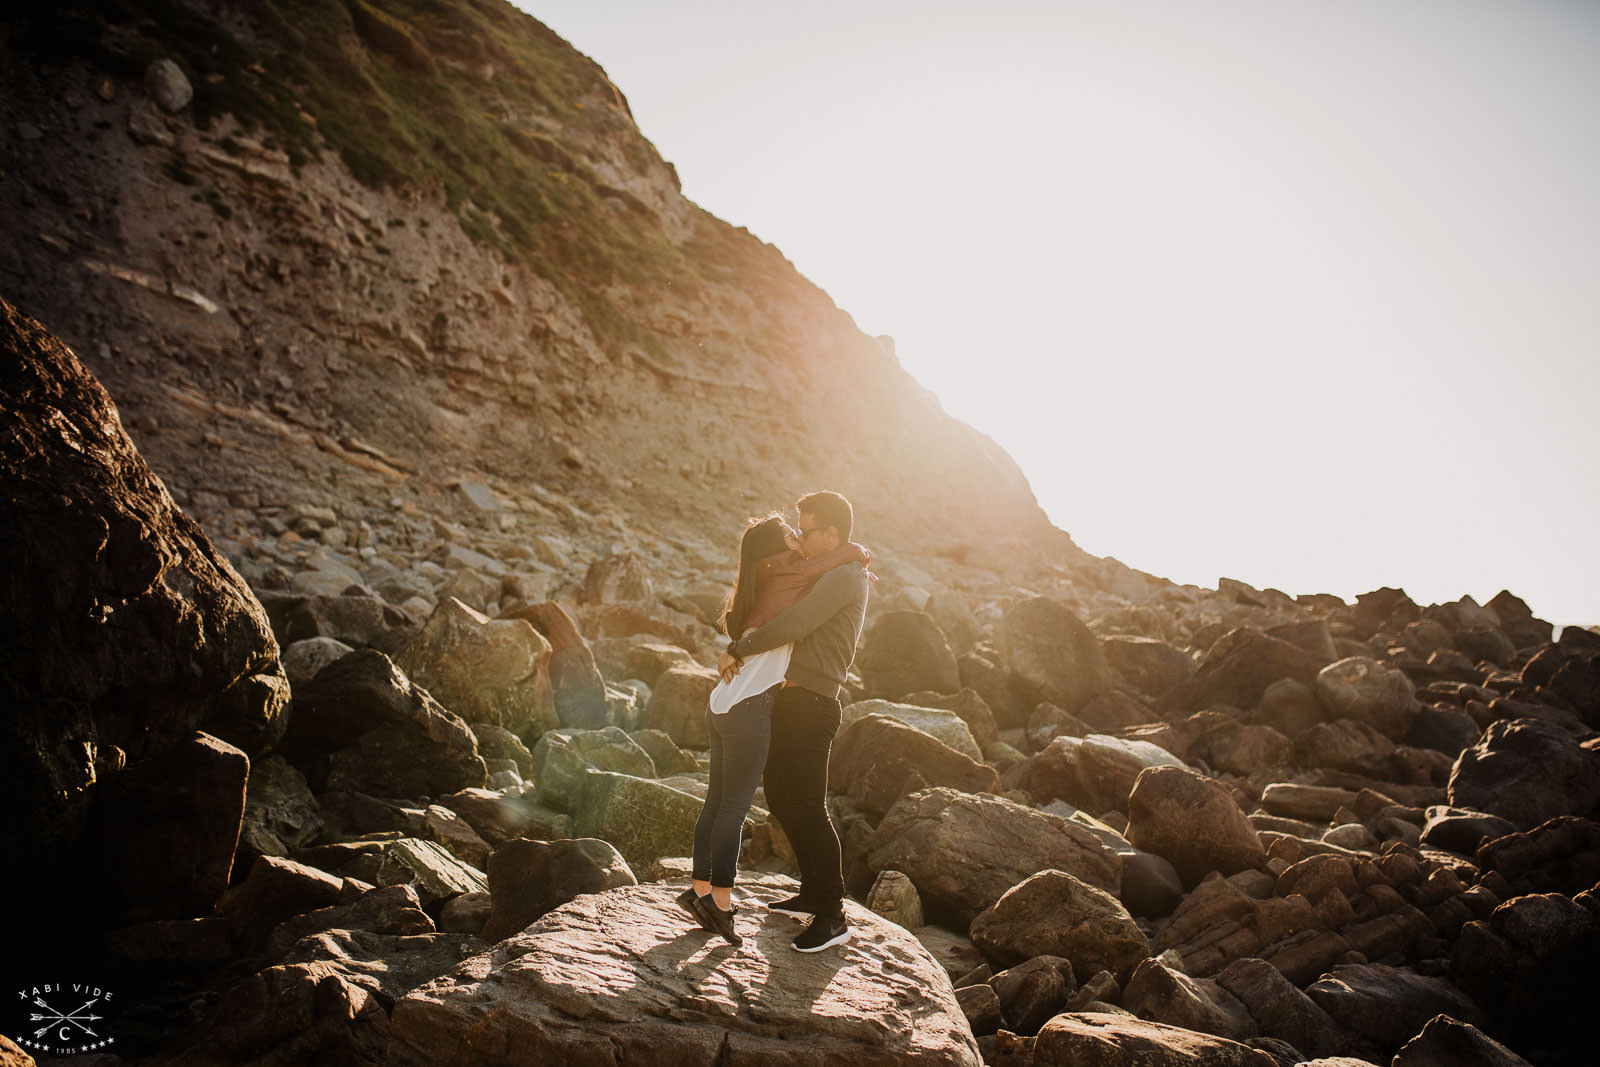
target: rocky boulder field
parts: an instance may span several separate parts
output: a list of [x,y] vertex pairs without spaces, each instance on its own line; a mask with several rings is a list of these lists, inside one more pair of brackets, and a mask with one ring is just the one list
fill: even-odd
[[[737,950],[691,925],[674,907],[706,778],[704,701],[715,680],[713,618],[731,580],[734,537],[667,540],[549,493],[522,505],[477,482],[397,489],[388,500],[318,491],[196,523],[138,453],[108,396],[70,349],[7,305],[0,320],[5,617],[0,659],[7,845],[55,873],[12,917],[51,933],[49,954],[12,953],[16,989],[66,968],[117,990],[103,1024],[116,1039],[78,1063],[1223,1064],[1574,1064],[1591,1062],[1584,1014],[1600,989],[1600,633],[1539,621],[1515,595],[1422,606],[1392,587],[1347,602],[1222,582],[1217,590],[1179,587],[1105,561],[1010,549],[915,557],[886,549],[831,766],[831,805],[844,845],[852,941],[814,957],[787,948],[798,924],[762,906],[793,887],[792,853],[758,792],[747,828]],[[50,1040],[10,1021],[4,1063],[51,1062]]]

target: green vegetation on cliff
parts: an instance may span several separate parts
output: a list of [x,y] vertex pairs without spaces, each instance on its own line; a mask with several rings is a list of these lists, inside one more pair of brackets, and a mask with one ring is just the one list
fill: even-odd
[[595,159],[614,161],[627,174],[671,174],[633,124],[625,101],[600,68],[532,17],[501,0],[242,0],[202,10],[177,0],[68,0],[10,16],[10,47],[50,63],[84,60],[118,77],[136,80],[153,60],[169,57],[183,69],[196,91],[191,111],[201,126],[229,113],[298,165],[333,149],[360,180],[374,186],[437,188],[470,236],[548,277],[584,308],[593,326],[612,344],[633,341],[653,349],[653,337],[623,316],[604,293],[610,285],[695,287],[706,270],[719,280],[730,271],[773,279],[787,266],[775,250],[730,227],[713,237],[698,226],[690,255],[669,239],[651,205],[596,173]]

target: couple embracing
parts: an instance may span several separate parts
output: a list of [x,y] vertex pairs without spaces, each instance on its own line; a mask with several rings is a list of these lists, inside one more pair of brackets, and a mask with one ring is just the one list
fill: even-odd
[[798,896],[768,905],[768,909],[811,920],[791,943],[800,952],[817,952],[848,940],[851,931],[841,908],[844,894],[840,843],[825,801],[830,746],[841,724],[840,694],[861,632],[868,596],[870,553],[851,541],[852,505],[839,493],[826,491],[807,494],[796,503],[800,527],[793,528],[777,513],[750,524],[741,537],[737,581],[719,623],[729,640],[717,663],[721,678],[706,710],[710,749],[710,786],[694,833],[693,885],[678,897],[678,904],[703,926],[739,946],[731,899],[743,823],[763,775],[768,806],[793,846],[802,879]]

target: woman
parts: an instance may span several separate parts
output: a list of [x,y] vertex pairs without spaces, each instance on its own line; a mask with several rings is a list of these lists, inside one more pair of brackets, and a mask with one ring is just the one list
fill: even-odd
[[[792,647],[787,645],[747,658],[736,675],[722,680],[712,693],[706,713],[710,748],[710,784],[694,833],[693,885],[677,897],[678,905],[705,928],[719,934],[737,947],[743,941],[734,928],[731,898],[744,821],[767,758],[773,694],[783,685]],[[823,573],[839,565],[870,562],[871,556],[861,545],[851,543],[812,559],[799,552],[797,537],[780,515],[774,514],[751,522],[741,537],[738,573],[718,626],[731,639],[770,621],[797,601]]]

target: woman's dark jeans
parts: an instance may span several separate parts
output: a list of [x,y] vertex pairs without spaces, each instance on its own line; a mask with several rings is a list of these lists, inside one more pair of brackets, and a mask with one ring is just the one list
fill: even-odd
[[706,710],[707,727],[710,740],[710,784],[694,833],[692,877],[718,887],[733,887],[740,850],[742,828],[766,762],[771,734],[772,690],[739,702],[722,716]]

